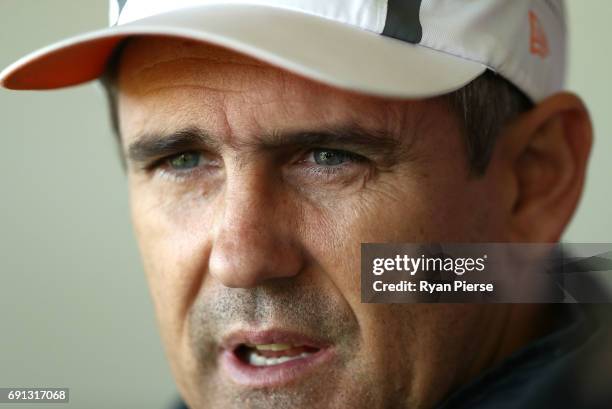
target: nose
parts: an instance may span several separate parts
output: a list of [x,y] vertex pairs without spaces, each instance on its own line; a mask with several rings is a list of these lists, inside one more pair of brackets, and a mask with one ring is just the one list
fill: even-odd
[[294,235],[295,217],[291,210],[287,200],[282,200],[278,187],[265,181],[262,175],[252,174],[244,176],[227,176],[224,192],[220,200],[215,223],[213,242],[209,262],[209,273],[225,286],[236,288],[248,288],[257,286],[266,280],[296,276],[303,266],[303,255]]

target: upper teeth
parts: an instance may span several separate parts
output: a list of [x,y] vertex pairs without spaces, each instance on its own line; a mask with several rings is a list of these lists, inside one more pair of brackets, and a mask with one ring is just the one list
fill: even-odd
[[292,356],[285,356],[274,358],[267,358],[260,355],[254,351],[248,353],[247,357],[249,365],[258,366],[268,366],[277,365],[289,361],[303,358],[308,357],[311,353],[304,352],[298,355]]
[[247,346],[252,349],[247,353],[247,359],[248,363],[254,366],[266,366],[277,365],[292,360],[304,358],[312,354],[304,351],[303,352],[295,355],[287,356],[283,356],[269,357],[261,355],[259,352],[263,353],[267,351],[272,352],[278,352],[287,351],[292,349],[301,347],[303,345],[299,345],[276,343],[270,344],[247,344]]
[[282,351],[290,349],[294,347],[296,347],[295,346],[288,344],[261,344],[257,345],[248,345],[251,347],[261,351]]

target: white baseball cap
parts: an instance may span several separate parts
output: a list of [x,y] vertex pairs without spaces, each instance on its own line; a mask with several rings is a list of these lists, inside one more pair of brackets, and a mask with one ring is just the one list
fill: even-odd
[[6,88],[27,90],[60,88],[96,79],[104,72],[108,59],[120,42],[130,36],[165,35],[207,42],[245,54],[314,80],[337,87],[368,94],[391,97],[412,98],[428,97],[451,92],[467,84],[489,68],[514,84],[536,102],[562,89],[566,63],[566,26],[563,0],[240,0],[110,0],[110,27],[69,38],[23,57],[0,73],[0,84]]

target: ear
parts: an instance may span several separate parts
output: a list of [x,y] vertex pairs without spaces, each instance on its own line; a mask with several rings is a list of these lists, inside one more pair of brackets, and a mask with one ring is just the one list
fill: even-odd
[[508,217],[506,226],[509,240],[516,242],[558,242],[580,199],[585,178],[587,163],[592,143],[592,127],[588,112],[584,104],[576,95],[569,93],[560,93],[550,97],[519,117],[503,131],[494,153],[502,158],[503,180],[507,183],[504,196],[507,201]]

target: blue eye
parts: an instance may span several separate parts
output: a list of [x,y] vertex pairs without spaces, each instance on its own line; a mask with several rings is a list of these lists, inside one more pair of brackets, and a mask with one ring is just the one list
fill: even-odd
[[173,156],[168,159],[168,163],[173,169],[178,170],[188,170],[197,167],[200,163],[201,159],[201,155],[196,152],[184,152],[177,155]]
[[314,149],[312,152],[314,161],[317,165],[326,166],[337,166],[341,165],[346,162],[355,161],[355,156],[348,152],[340,150],[326,149]]

